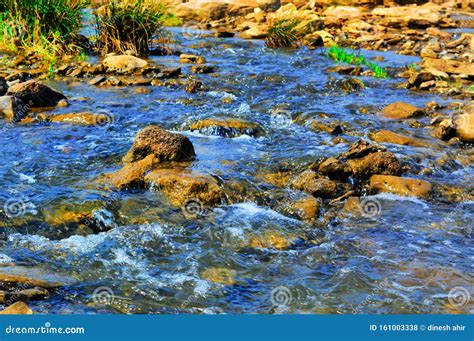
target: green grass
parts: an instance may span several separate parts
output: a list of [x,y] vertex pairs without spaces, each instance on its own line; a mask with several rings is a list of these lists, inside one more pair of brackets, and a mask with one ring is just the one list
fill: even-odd
[[474,85],[471,85],[466,89],[471,92],[471,91],[474,92]]
[[173,22],[174,17],[168,13],[166,6],[157,1],[147,0],[114,0],[105,7],[101,13],[96,14],[97,37],[98,49],[103,53],[117,52],[122,53],[129,50],[138,55],[148,55],[153,42],[163,36],[163,25]]
[[365,66],[374,72],[374,76],[377,78],[382,78],[386,79],[390,78],[387,71],[376,63],[370,61],[366,59],[363,55],[354,53],[350,50],[347,50],[336,45],[334,45],[326,51],[326,56],[331,59],[339,62],[359,66]]
[[270,48],[277,48],[281,47],[288,48],[298,48],[297,42],[307,33],[307,29],[305,25],[302,26],[300,21],[295,19],[283,19],[275,22],[269,29],[267,37],[265,41],[265,45]]
[[73,49],[81,23],[81,10],[86,6],[87,0],[0,0],[0,44],[9,51],[18,52],[24,51],[26,53],[33,52],[44,57],[49,61],[53,60],[60,54],[69,52]]

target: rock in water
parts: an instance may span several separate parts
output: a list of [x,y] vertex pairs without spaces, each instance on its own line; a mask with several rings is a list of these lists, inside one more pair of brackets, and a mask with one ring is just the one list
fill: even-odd
[[66,98],[64,95],[39,82],[35,80],[30,80],[25,82],[16,84],[12,86],[8,89],[7,95],[13,96],[18,98],[22,100],[25,104],[31,107],[51,107],[56,106],[58,102]]
[[124,73],[132,73],[137,70],[146,67],[148,64],[148,62],[142,59],[133,56],[127,55],[121,55],[117,56],[111,56],[104,59],[102,63],[107,69],[107,71],[111,72]]
[[423,111],[417,107],[407,103],[401,102],[396,102],[389,105],[383,109],[382,114],[385,118],[394,119],[404,119],[424,114]]
[[353,175],[357,178],[366,178],[372,176],[370,175],[379,174],[396,175],[401,173],[402,168],[400,163],[396,157],[393,153],[388,151],[386,152],[378,152],[370,154],[361,158],[355,159],[351,159],[347,161],[348,165],[351,167]]
[[396,194],[404,196],[425,197],[429,196],[432,190],[432,186],[429,182],[417,179],[397,177],[398,176],[380,175],[373,175],[370,179],[370,190],[375,193],[380,192],[387,192]]
[[126,163],[140,161],[152,153],[158,161],[192,161],[196,156],[193,145],[187,137],[181,134],[171,133],[156,125],[151,125],[139,131],[131,148],[122,160]]
[[194,172],[189,170],[169,169],[157,169],[152,171],[145,176],[145,182],[153,186],[162,192],[174,206],[186,208],[187,203],[197,204],[200,206],[195,208],[199,210],[205,207],[210,207],[220,205],[222,201],[223,192],[216,179],[209,175]]
[[466,113],[461,115],[457,118],[455,122],[457,134],[461,141],[466,142],[474,142],[474,113]]
[[337,186],[336,182],[320,177],[317,173],[311,170],[307,170],[302,173],[292,182],[291,187],[295,189],[303,191],[316,197],[328,198],[332,198],[337,196]]
[[22,100],[13,96],[2,96],[0,99],[0,113],[7,121],[12,122],[16,122],[20,120],[26,116],[28,109]]
[[5,315],[28,315],[33,314],[33,312],[31,308],[27,306],[24,302],[16,302],[8,307],[1,311],[0,310],[0,314]]
[[208,118],[208,119],[200,120],[190,125],[189,129],[192,131],[199,131],[200,133],[230,138],[245,135],[256,137],[264,135],[263,129],[256,123],[244,121],[245,120],[235,119]]
[[117,171],[106,175],[106,179],[117,188],[121,189],[138,188],[142,188],[144,184],[144,178],[147,172],[151,170],[154,166],[156,162],[155,156],[152,153],[145,158],[139,161],[128,163],[124,165],[124,167]]

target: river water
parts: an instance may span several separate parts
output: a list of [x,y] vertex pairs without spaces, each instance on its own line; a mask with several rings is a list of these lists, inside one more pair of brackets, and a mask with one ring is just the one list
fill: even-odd
[[[361,77],[367,88],[356,92],[347,93],[327,84],[344,76],[324,71],[333,64],[317,50],[269,50],[259,41],[250,41],[183,35],[175,28],[176,48],[185,52],[203,55],[209,63],[218,66],[218,74],[199,75],[205,86],[204,91],[189,95],[180,87],[150,87],[151,93],[137,93],[134,87],[102,88],[71,80],[49,81],[50,85],[64,93],[70,99],[71,107],[54,109],[58,113],[83,111],[105,113],[110,117],[110,124],[92,127],[58,124],[14,125],[2,122],[0,126],[1,161],[0,168],[0,202],[21,202],[21,215],[1,218],[4,238],[0,243],[1,261],[6,270],[40,275],[49,279],[60,279],[67,284],[53,292],[48,299],[29,303],[35,312],[46,313],[436,313],[449,312],[448,295],[452,288],[472,286],[473,254],[472,248],[473,202],[414,199],[385,194],[374,196],[381,206],[380,214],[374,217],[345,215],[314,226],[285,216],[271,209],[266,193],[274,189],[259,176],[283,164],[298,165],[347,150],[348,144],[332,144],[333,136],[293,122],[296,117],[304,117],[308,122],[324,113],[324,122],[340,121],[346,128],[343,137],[351,143],[375,130],[386,129],[417,137],[434,144],[433,148],[386,145],[414,170],[412,177],[472,190],[473,167],[453,161],[440,167],[434,162],[448,153],[467,154],[467,148],[453,147],[432,138],[427,129],[411,127],[404,122],[382,120],[373,113],[389,103],[403,101],[422,107],[433,99],[442,104],[449,101],[432,94],[418,94],[396,87],[400,79],[382,80]],[[241,202],[214,208],[207,216],[190,219],[179,209],[169,206],[161,194],[151,191],[114,192],[94,182],[101,174],[119,169],[121,158],[129,148],[137,131],[151,123],[186,134],[194,144],[198,156],[191,169],[218,176],[225,181],[240,181],[261,195],[247,195]],[[265,130],[264,136],[227,138],[189,132],[182,128],[195,120],[215,116],[243,119],[259,123]],[[86,210],[92,207],[97,220],[103,221],[104,232],[96,233],[67,226],[56,226],[48,223],[47,214],[59,208]],[[292,246],[285,250],[240,248],[250,234],[260,234],[273,230],[292,237]],[[385,67],[402,67],[417,61],[415,57],[368,51],[366,57],[385,56]],[[232,271],[235,280],[229,284],[214,283],[201,275],[208,268],[225,268]],[[169,66],[181,66],[186,74],[192,65],[179,64],[178,56],[151,57],[157,63]],[[114,295],[104,305],[93,298],[98,289]],[[292,116],[274,117],[277,108]],[[418,176],[417,171],[427,167],[434,170]],[[283,305],[275,301],[275,292],[283,296]],[[418,119],[424,126],[430,122],[430,117]],[[459,310],[464,313],[473,307],[463,306]],[[371,108],[368,113],[358,109],[362,106]]]

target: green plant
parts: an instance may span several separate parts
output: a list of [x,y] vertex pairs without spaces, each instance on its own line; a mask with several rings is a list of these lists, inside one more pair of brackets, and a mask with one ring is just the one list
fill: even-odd
[[372,70],[376,78],[389,78],[388,72],[384,68],[380,66],[375,63],[368,60],[361,54],[348,51],[347,50],[336,45],[332,45],[326,52],[326,56],[331,59],[339,62],[344,63],[350,64],[358,66],[363,65]]
[[412,71],[418,71],[419,69],[419,67],[417,63],[412,63],[408,65],[407,68]]
[[298,48],[297,41],[304,37],[308,31],[306,25],[302,24],[299,20],[295,19],[283,19],[275,22],[269,29],[267,37],[265,41],[265,45],[270,48],[286,47],[287,48]]
[[86,6],[86,0],[0,0],[0,43],[9,50],[17,52],[23,49],[26,53],[33,52],[37,54],[44,54],[45,58],[49,60],[55,59],[56,55],[71,51],[73,49],[81,23],[81,10]]
[[168,12],[165,5],[153,0],[124,0],[122,1],[114,0],[104,7],[101,12],[96,14],[97,38],[98,47],[103,53],[116,52],[124,53],[125,51],[130,50],[138,55],[148,55],[150,51],[150,47],[154,40],[160,38],[163,32],[162,27],[165,22],[174,18]]

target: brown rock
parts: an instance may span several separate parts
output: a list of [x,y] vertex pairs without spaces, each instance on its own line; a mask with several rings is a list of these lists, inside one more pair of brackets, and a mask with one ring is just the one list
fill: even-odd
[[104,59],[102,63],[108,72],[125,73],[132,73],[147,66],[148,66],[148,62],[139,58],[129,55],[120,55],[116,56],[111,56]]
[[4,273],[0,273],[0,286],[4,287],[5,286],[19,286],[26,287],[40,287],[48,289],[53,289],[61,286],[64,284],[51,282],[36,278],[32,278],[24,276],[17,275]]
[[196,63],[200,64],[205,63],[205,58],[200,56],[188,54],[181,54],[179,57],[180,64],[181,63]]
[[351,170],[350,166],[346,163],[338,159],[334,158],[328,158],[320,164],[318,168],[319,172],[331,178],[343,178],[341,179],[347,178],[351,174]]
[[83,125],[93,126],[98,125],[104,125],[111,122],[111,117],[105,114],[81,113],[69,113],[65,114],[47,115],[44,117],[46,121],[54,123],[65,123]]
[[370,190],[373,192],[387,192],[405,196],[425,197],[429,196],[432,190],[432,186],[429,182],[417,179],[397,177],[398,176],[380,175],[373,175],[370,179]]
[[291,186],[292,188],[303,191],[316,197],[329,198],[333,198],[337,196],[337,184],[333,181],[324,178],[320,178],[317,173],[311,170],[306,170],[297,177],[296,179],[292,181]]
[[196,79],[191,79],[186,83],[185,87],[185,91],[189,93],[196,93],[202,86],[202,82]]
[[187,161],[194,160],[195,156],[194,148],[190,140],[184,135],[168,132],[162,128],[154,125],[150,125],[140,131],[137,135],[131,149],[128,152],[122,160],[127,163],[138,161],[143,159],[152,153],[158,161]]
[[354,176],[360,178],[367,178],[375,174],[379,174],[396,175],[401,172],[401,165],[395,155],[391,152],[376,152],[363,157],[358,159],[351,159],[347,161],[348,164],[351,168]]
[[140,188],[144,187],[144,178],[147,172],[151,170],[157,163],[157,161],[154,154],[150,154],[143,159],[135,162],[127,163],[124,167],[117,171],[106,175],[106,179],[116,187],[120,189]]
[[250,247],[257,248],[271,249],[284,250],[289,248],[292,244],[289,238],[278,231],[267,230],[262,234],[253,236],[250,240]]
[[367,142],[367,141],[362,140],[358,140],[358,141],[352,144],[347,151],[340,155],[344,158],[351,159],[360,158],[369,154],[384,151],[386,151],[386,148],[377,144]]
[[290,204],[287,211],[291,215],[295,216],[299,219],[303,221],[311,221],[317,218],[319,214],[320,210],[321,203],[317,199],[313,197],[307,197],[296,201]]
[[270,173],[263,175],[263,178],[266,182],[282,188],[286,187],[286,186],[290,180],[291,176],[290,172],[278,172],[276,173]]
[[215,72],[215,67],[211,65],[196,65],[192,67],[191,70],[194,73],[200,73],[204,74],[211,73]]
[[426,33],[430,34],[429,35],[437,37],[443,39],[451,39],[452,37],[453,36],[449,33],[444,31],[442,31],[437,28],[433,27],[429,27],[426,29]]
[[466,142],[474,142],[474,112],[468,113],[467,110],[465,114],[459,115],[455,121],[456,128],[457,134],[461,141]]
[[385,117],[391,119],[404,119],[409,118],[423,114],[423,110],[412,105],[402,102],[396,102],[389,105],[383,109],[382,114]]
[[463,74],[472,77],[474,76],[474,64],[472,63],[453,60],[442,59],[428,58],[423,59],[422,67],[425,69],[432,69],[442,71],[449,74]]
[[6,121],[12,122],[16,122],[20,120],[26,116],[28,112],[28,107],[25,106],[24,102],[20,99],[13,96],[2,96],[0,99],[0,115],[3,116]]
[[257,137],[262,136],[264,133],[263,129],[256,123],[246,121],[238,119],[229,119],[211,118],[198,121],[192,124],[189,128],[192,131],[198,131],[204,134],[215,135],[225,137],[234,137],[243,135],[247,135]]
[[369,136],[373,141],[381,143],[389,143],[401,145],[406,145],[416,147],[427,147],[430,145],[418,139],[408,137],[386,130],[381,130],[376,132],[369,134]]
[[145,182],[162,192],[174,206],[182,207],[190,200],[194,200],[206,207],[210,207],[220,205],[222,201],[223,193],[216,179],[211,176],[188,170],[157,169],[145,175]]
[[240,33],[240,38],[245,39],[261,39],[266,37],[267,35],[267,31],[261,26],[254,26]]
[[60,100],[67,99],[64,95],[35,80],[30,80],[25,82],[16,84],[10,87],[7,92],[7,95],[14,96],[20,99],[27,105],[30,107],[51,107],[55,106]]
[[16,302],[8,307],[1,311],[0,310],[0,314],[5,315],[28,315],[33,314],[33,312],[31,308],[27,306],[24,302]]

